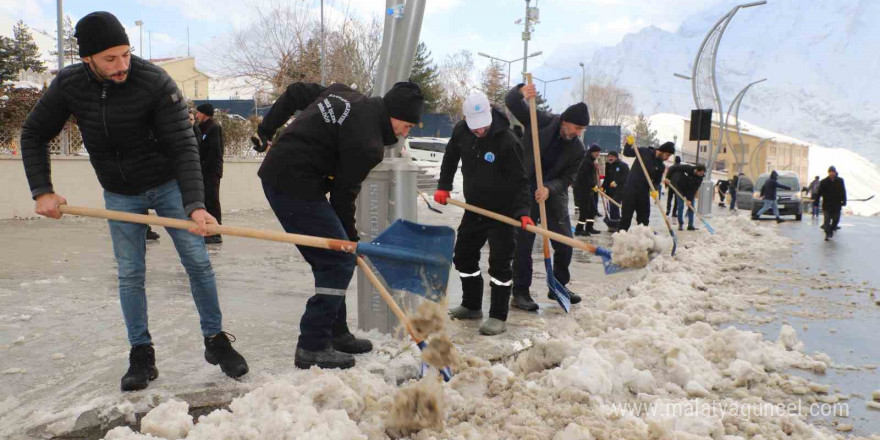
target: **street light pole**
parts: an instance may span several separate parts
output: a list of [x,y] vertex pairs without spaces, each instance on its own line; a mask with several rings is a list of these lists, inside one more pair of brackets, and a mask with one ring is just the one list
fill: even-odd
[[523,69],[522,73],[523,77],[523,82],[526,82],[527,65],[528,55],[528,42],[530,38],[530,29],[529,8],[530,0],[525,0],[526,4],[526,7],[524,23],[524,31],[522,37],[524,43],[523,62]]
[[64,43],[65,39],[63,27],[63,11],[62,0],[57,0],[57,46],[58,68],[59,72],[63,68],[64,64]]
[[143,49],[143,21],[141,20],[136,20],[135,25],[139,27],[139,39],[138,54],[142,56],[146,55],[145,51]]
[[519,58],[512,60],[507,60],[495,57],[482,52],[478,52],[478,55],[504,63],[508,63],[508,88],[510,88],[510,79],[511,67],[512,63],[540,55],[544,52],[540,51],[529,54],[527,58]]
[[586,100],[585,78],[585,64],[582,62],[578,63],[582,69],[582,102],[585,102]]
[[546,87],[548,83],[550,83],[558,81],[571,79],[572,78],[568,76],[555,79],[546,81],[541,79],[534,76],[532,78],[537,81],[539,81],[543,83],[543,90],[542,95],[546,101]]

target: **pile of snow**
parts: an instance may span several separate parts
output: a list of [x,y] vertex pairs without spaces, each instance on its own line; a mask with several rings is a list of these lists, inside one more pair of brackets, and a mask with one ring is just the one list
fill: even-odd
[[[829,392],[829,387],[785,372],[794,367],[823,373],[832,360],[823,354],[807,355],[791,326],[782,329],[778,341],[765,340],[760,333],[714,326],[744,317],[757,304],[772,304],[777,297],[752,278],[793,243],[777,235],[770,226],[756,224],[743,217],[716,218],[717,234],[705,237],[698,246],[682,246],[674,259],[663,253],[646,265],[643,277],[612,297],[600,296],[564,316],[548,315],[534,325],[545,325],[548,339],[513,358],[494,365],[469,359],[448,384],[431,375],[419,382],[407,381],[401,385],[368,361],[346,371],[310,369],[272,378],[231,403],[228,410],[217,410],[201,418],[190,430],[181,405],[159,405],[145,420],[160,421],[139,433],[119,427],[106,437],[117,440],[160,438],[212,439],[225,438],[382,439],[404,436],[413,439],[472,439],[545,438],[549,439],[744,438],[833,439],[833,432],[807,423],[807,414],[790,413],[778,407],[804,398],[814,402]],[[727,408],[753,411],[747,416],[687,409],[715,403],[714,412]]]

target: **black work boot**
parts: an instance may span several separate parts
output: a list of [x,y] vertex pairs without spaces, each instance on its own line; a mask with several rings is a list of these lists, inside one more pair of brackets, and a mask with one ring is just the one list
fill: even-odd
[[[570,301],[572,305],[580,303],[583,299],[579,295],[574,293],[566,287],[564,285],[563,287],[569,295]],[[552,300],[556,301],[556,296],[554,292],[548,290],[548,298]]]
[[204,240],[205,244],[221,244],[223,243],[222,236],[219,234],[215,234],[217,235],[212,235],[204,237]]
[[512,295],[512,305],[517,308],[527,311],[537,311],[539,308],[538,304],[534,302],[530,295],[528,288],[518,288],[514,287]]
[[121,391],[132,391],[145,389],[150,381],[158,378],[158,371],[155,365],[155,354],[153,346],[149,344],[133,346],[130,351],[129,359],[130,365],[128,370],[121,380]]
[[[230,345],[232,341],[235,341],[235,337],[223,331],[215,335],[204,338],[205,352],[205,358],[207,362],[213,365],[220,365],[222,371],[228,376],[233,378],[237,378],[246,374],[249,370],[247,363],[243,357]],[[230,340],[228,336],[232,336],[232,340]]]
[[324,369],[345,369],[352,368],[355,364],[355,359],[353,355],[335,350],[334,348],[328,348],[321,350],[314,351],[301,348],[297,345],[294,363],[297,368],[308,369],[313,366],[317,366]]
[[352,333],[348,332],[332,338],[332,347],[337,351],[350,354],[361,354],[370,352],[373,347],[370,340],[356,338]]
[[148,226],[146,233],[146,240],[158,240],[160,237],[160,235],[154,231]]
[[592,221],[588,221],[585,229],[586,235],[593,234],[598,234],[602,233],[600,231],[595,229],[594,226],[594,222]]
[[577,236],[586,236],[590,235],[589,233],[585,231],[585,224],[583,224],[579,222],[576,226],[575,228],[574,235]]

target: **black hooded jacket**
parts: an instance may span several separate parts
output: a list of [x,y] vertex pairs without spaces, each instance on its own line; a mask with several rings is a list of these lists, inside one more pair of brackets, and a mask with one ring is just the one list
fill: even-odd
[[[657,158],[655,153],[656,149],[652,147],[638,147],[640,156],[645,162],[647,170],[655,189],[658,188],[665,170],[665,163],[661,159]],[[648,194],[650,189],[638,157],[633,164],[632,169],[628,176],[625,187],[625,191],[632,194]],[[625,144],[623,154],[627,157],[637,157],[634,146]]]
[[686,164],[681,164],[670,167],[667,173],[667,178],[672,184],[687,200],[692,201],[694,198],[704,178],[695,174],[696,168],[694,165]]
[[591,203],[595,193],[592,190],[593,187],[598,186],[598,179],[596,159],[593,159],[591,154],[587,153],[582,163],[573,187],[573,193],[575,200],[575,204],[582,209]]
[[509,129],[510,123],[506,116],[497,109],[492,108],[492,122],[487,135],[481,139],[472,133],[465,121],[458,122],[446,147],[437,189],[449,191],[453,190],[453,179],[460,161],[463,178],[464,194],[467,203],[516,218],[530,214],[530,192],[522,157],[522,148],[513,132]]
[[840,210],[842,206],[846,206],[847,202],[847,198],[844,180],[837,175],[834,179],[827,177],[821,180],[817,192],[819,201],[821,200],[823,210],[834,211]]
[[85,63],[74,64],[62,69],[29,114],[22,128],[21,141],[23,162],[33,198],[54,191],[51,179],[49,153],[49,141],[59,134],[68,118],[73,115],[80,130],[91,163],[103,188],[111,192],[126,195],[135,195],[174,179],[178,181],[186,214],[204,207],[204,187],[197,144],[190,125],[185,100],[175,83],[163,69],[132,55],[126,83],[102,82],[95,77]]
[[[566,140],[560,136],[561,116],[537,110],[538,135],[542,165],[543,183],[551,191],[546,203],[547,209],[556,219],[568,215],[568,188],[573,184],[586,153],[583,143],[577,138]],[[505,106],[524,127],[525,131],[522,139],[524,166],[531,185],[535,185],[535,166],[529,108],[520,90],[524,85],[520,84],[509,91],[505,99]]]
[[214,180],[222,178],[224,149],[223,141],[222,128],[213,118],[209,118],[202,123],[196,125],[199,129],[202,135],[202,140],[199,146],[200,155],[203,173],[206,179]]
[[778,182],[778,174],[776,171],[772,171],[767,181],[765,182],[760,191],[760,194],[764,200],[777,200],[777,189],[781,188],[782,189],[791,190],[791,188],[787,186],[783,185]]
[[355,226],[355,202],[363,182],[371,170],[383,160],[385,147],[397,142],[382,97],[369,98],[339,83],[325,87],[311,83],[293,83],[276,101],[264,118],[258,129],[261,136],[271,139],[276,131],[297,111],[301,111],[273,143],[258,172],[263,182],[275,189],[305,200],[322,200],[330,193],[330,202],[341,221],[350,239],[355,240],[358,236]]

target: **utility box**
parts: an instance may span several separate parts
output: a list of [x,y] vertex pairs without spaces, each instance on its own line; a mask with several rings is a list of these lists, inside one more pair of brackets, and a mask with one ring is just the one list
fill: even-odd
[[[420,169],[408,158],[386,158],[373,169],[363,183],[356,205],[356,224],[362,242],[370,242],[398,218],[417,222],[417,176]],[[399,322],[365,274],[358,267],[357,274],[358,302],[358,328],[365,331],[376,329],[385,334],[393,333]],[[415,310],[419,303],[419,299],[416,295],[405,293],[399,294],[389,291],[403,310]]]

